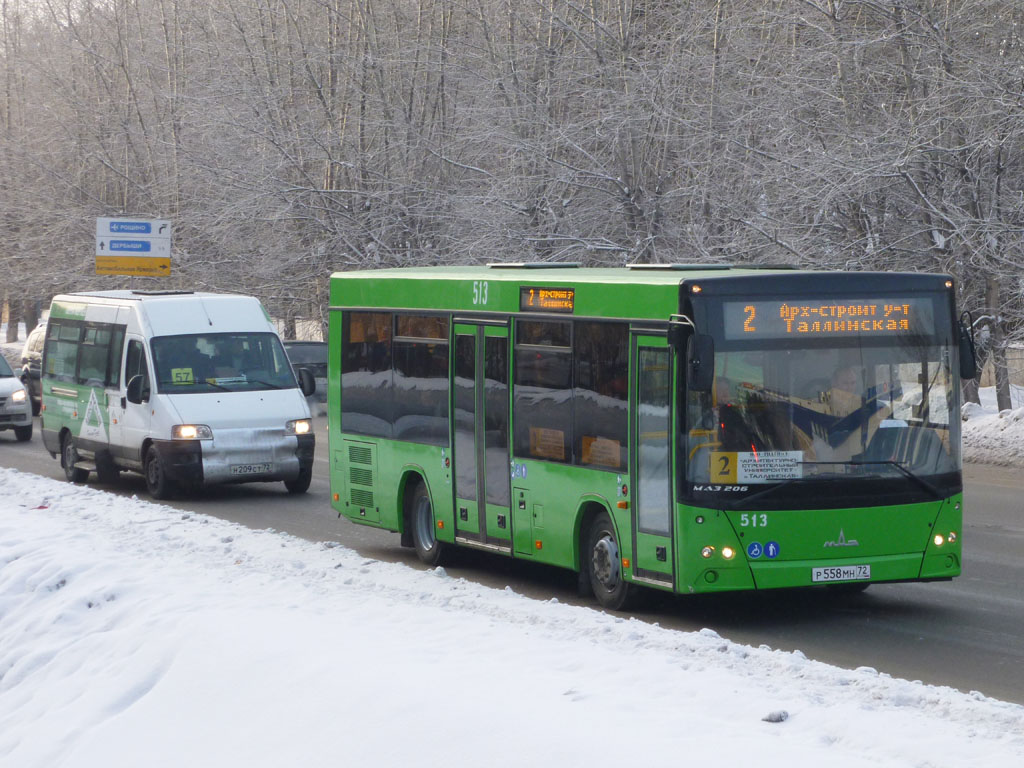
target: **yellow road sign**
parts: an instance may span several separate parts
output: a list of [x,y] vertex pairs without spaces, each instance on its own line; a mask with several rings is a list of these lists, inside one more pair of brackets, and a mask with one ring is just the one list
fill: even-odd
[[112,256],[97,256],[95,270],[97,275],[112,275],[110,274],[149,276],[170,276],[170,257]]

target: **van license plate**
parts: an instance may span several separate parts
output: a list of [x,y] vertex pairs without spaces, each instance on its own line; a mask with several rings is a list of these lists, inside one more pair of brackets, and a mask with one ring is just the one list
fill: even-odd
[[814,568],[812,570],[812,582],[824,582],[866,580],[871,579],[871,569],[870,565],[865,564],[863,565],[854,565]]
[[268,463],[262,463],[258,464],[243,464],[231,466],[231,474],[236,475],[245,475],[271,473],[272,469],[272,464]]

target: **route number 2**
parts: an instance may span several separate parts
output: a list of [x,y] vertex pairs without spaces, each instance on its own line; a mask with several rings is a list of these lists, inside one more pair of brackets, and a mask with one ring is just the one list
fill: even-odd
[[746,315],[743,325],[744,332],[756,332],[756,328],[754,324],[756,316],[756,307],[752,305],[748,305],[744,307]]
[[488,301],[488,281],[473,281],[473,305],[486,305]]

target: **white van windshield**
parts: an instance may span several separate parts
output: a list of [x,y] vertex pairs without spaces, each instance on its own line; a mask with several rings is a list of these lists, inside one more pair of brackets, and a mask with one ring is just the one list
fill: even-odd
[[219,333],[212,334],[153,337],[151,344],[156,373],[158,392],[169,394],[206,393],[220,391],[246,391],[297,388],[296,379],[278,337],[272,333]]

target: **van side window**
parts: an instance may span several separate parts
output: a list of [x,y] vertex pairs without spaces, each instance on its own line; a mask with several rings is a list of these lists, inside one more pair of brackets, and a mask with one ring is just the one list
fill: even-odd
[[101,386],[105,384],[111,334],[109,328],[90,327],[86,326],[84,332],[79,353],[77,380],[79,384],[91,386]]
[[43,371],[43,376],[67,382],[74,382],[77,364],[78,343],[81,332],[81,328],[78,323],[52,320],[48,323],[45,347],[45,363]]
[[125,384],[127,385],[135,375],[142,375],[146,382],[143,390],[149,387],[149,376],[143,344],[137,340],[129,340],[125,366]]
[[45,365],[43,375],[47,377],[88,386],[118,386],[120,381],[120,363],[126,326],[84,322],[73,320],[55,320],[48,323],[45,346]]

